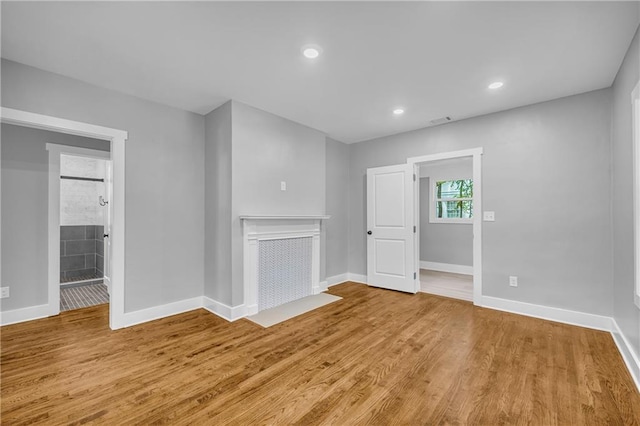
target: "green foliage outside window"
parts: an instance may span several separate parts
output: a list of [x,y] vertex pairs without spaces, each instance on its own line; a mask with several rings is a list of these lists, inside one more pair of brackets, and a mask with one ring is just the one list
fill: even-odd
[[473,210],[473,181],[469,179],[461,180],[436,181],[436,218],[448,218],[467,219],[472,218]]

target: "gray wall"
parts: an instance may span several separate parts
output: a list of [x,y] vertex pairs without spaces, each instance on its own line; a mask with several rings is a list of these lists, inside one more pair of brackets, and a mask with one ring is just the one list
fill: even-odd
[[213,299],[230,303],[231,299],[231,208],[232,196],[231,192],[232,170],[231,156],[232,138],[231,128],[232,124],[232,103],[229,101],[210,113],[205,118],[205,244],[204,257],[205,274],[204,295]]
[[[365,168],[404,163],[407,157],[478,147],[484,147],[482,170],[484,209],[496,211],[496,222],[483,222],[483,294],[491,296],[609,316],[613,312],[612,283],[610,189],[610,142],[611,90],[606,89],[461,121],[350,145],[350,206],[349,269],[351,273],[366,274],[365,200]],[[508,275],[519,275],[519,288],[508,287]]]
[[[231,228],[232,242],[232,305],[236,306],[243,303],[243,235],[239,215],[317,215],[325,213],[325,135],[318,131],[275,115],[241,103],[232,101],[232,224]],[[280,181],[287,181],[287,191],[280,191]]]
[[469,266],[473,266],[473,229],[472,224],[438,223],[430,223],[429,219],[430,209],[430,200],[431,178],[442,179],[471,179],[473,175],[472,157],[446,160],[426,164],[420,168],[420,192],[419,196],[420,202],[420,260],[432,262]]
[[[204,117],[191,113],[91,85],[69,78],[2,59],[2,106],[125,130],[129,132],[129,139],[126,143],[126,211],[125,310],[128,312],[203,295],[204,199]],[[20,306],[38,305],[46,296],[47,285],[46,280],[40,283],[38,288],[21,299]],[[3,259],[11,253],[2,249]],[[12,208],[2,202],[3,211]]]
[[349,179],[349,146],[333,139],[326,138],[326,213],[332,217],[324,225],[326,240],[326,274],[328,278],[348,272],[348,205],[349,199],[347,183]]
[[640,310],[634,305],[633,298],[634,286],[633,195],[632,126],[631,92],[640,80],[640,36],[637,32],[614,83],[613,88],[612,141],[612,159],[613,171],[612,178],[613,198],[612,202],[613,220],[613,268],[614,290],[614,318],[636,353],[640,355]]
[[[205,251],[206,276],[205,295],[230,306],[237,306],[243,303],[243,231],[239,215],[316,215],[325,214],[325,134],[280,117],[235,101],[231,101],[206,116],[206,197],[207,215],[205,228],[207,236]],[[280,191],[280,181],[288,183],[286,191]],[[321,252],[321,263],[325,264],[325,254]]]
[[0,280],[3,286],[10,286],[10,298],[2,299],[0,305],[2,311],[47,304],[48,278],[48,153],[45,143],[54,143],[109,151],[109,142],[5,124],[1,125],[2,134],[1,145],[2,152],[1,165],[1,239],[2,251]]

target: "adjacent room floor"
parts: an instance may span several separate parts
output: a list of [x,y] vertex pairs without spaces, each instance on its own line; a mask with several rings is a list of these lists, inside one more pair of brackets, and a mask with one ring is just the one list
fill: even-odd
[[109,296],[106,285],[100,282],[97,283],[93,282],[93,283],[75,286],[61,287],[60,294],[60,312],[83,308],[108,303],[109,301]]
[[640,396],[609,333],[476,307],[472,303],[421,293],[411,295],[349,282],[329,288],[330,293],[344,298],[266,329],[245,319],[229,322],[201,309],[114,331],[109,330],[109,312],[107,304],[63,313],[59,316],[1,327],[1,412],[3,424],[209,424],[214,425],[291,424],[309,425],[396,424],[535,424],[539,425],[632,424],[640,423]]
[[468,275],[420,269],[421,292],[460,299],[462,300],[473,301],[473,275]]

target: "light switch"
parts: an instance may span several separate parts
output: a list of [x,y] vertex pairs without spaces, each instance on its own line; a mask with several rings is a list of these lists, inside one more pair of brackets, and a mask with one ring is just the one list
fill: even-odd
[[483,220],[486,221],[495,221],[495,212],[493,211],[484,211],[483,214]]
[[285,181],[281,181],[280,185],[281,191],[286,191],[286,183]]

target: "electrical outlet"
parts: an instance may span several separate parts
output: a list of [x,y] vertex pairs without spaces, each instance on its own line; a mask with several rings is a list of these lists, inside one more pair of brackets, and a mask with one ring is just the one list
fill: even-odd
[[0,298],[9,298],[10,296],[10,288],[8,287],[1,287],[0,290]]
[[495,221],[495,212],[493,211],[484,211],[483,214],[483,220],[486,221]]
[[516,276],[509,276],[509,285],[513,287],[517,287],[518,285],[518,277]]
[[286,183],[285,181],[281,181],[280,186],[281,191],[286,191]]

